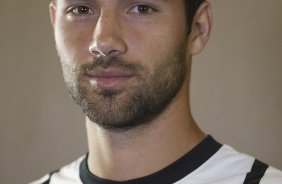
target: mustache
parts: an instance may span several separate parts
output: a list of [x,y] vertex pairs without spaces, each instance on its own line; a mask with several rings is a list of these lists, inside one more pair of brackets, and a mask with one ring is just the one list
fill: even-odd
[[106,69],[110,67],[114,67],[129,71],[136,73],[138,73],[142,70],[144,69],[142,65],[126,61],[116,57],[101,56],[94,59],[90,63],[84,64],[82,64],[79,68],[82,73],[86,73],[94,70],[97,68],[102,68]]

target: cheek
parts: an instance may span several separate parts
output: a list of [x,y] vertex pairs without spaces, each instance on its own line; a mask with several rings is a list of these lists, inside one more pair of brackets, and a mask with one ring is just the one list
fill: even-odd
[[185,30],[175,29],[168,27],[159,27],[154,29],[150,29],[150,31],[141,30],[135,31],[131,31],[131,34],[127,37],[132,39],[128,39],[127,43],[129,43],[129,52],[132,57],[140,60],[141,64],[145,66],[151,74],[152,74],[157,66],[161,66],[164,62],[168,62],[173,59],[172,57],[177,53],[179,49],[186,49],[186,37]]
[[[82,62],[80,63],[86,62],[90,59],[89,56],[88,47],[90,43],[91,39],[90,31],[84,26],[80,26],[76,24],[70,24],[66,22],[60,21],[62,22],[58,22],[55,28],[55,37],[57,50],[61,58],[66,62]],[[80,28],[83,27],[83,29]]]

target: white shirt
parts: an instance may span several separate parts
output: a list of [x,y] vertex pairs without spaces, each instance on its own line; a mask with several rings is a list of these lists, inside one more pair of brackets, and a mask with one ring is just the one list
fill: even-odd
[[214,140],[210,135],[202,141],[202,142],[182,157],[167,167],[157,172],[150,175],[132,180],[121,182],[112,181],[100,178],[92,174],[89,170],[87,164],[87,155],[82,157],[57,171],[49,174],[37,181],[30,183],[31,184],[282,184],[282,172],[261,162],[250,156],[238,152],[229,146],[227,145],[222,145]]

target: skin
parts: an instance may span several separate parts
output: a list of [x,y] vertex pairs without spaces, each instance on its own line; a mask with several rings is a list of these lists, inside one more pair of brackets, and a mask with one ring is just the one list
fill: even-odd
[[[146,0],[142,1],[130,0],[68,0],[57,0],[56,4],[52,2],[49,7],[52,24],[54,28],[57,49],[62,63],[63,68],[90,63],[96,57],[102,56],[109,57],[117,57],[129,63],[141,65],[148,80],[162,67],[164,73],[170,72],[169,67],[164,67],[166,62],[171,64],[174,58],[181,55],[181,62],[186,70],[184,80],[173,98],[164,110],[145,124],[123,131],[112,131],[92,121],[87,116],[86,121],[89,151],[88,165],[91,172],[102,178],[117,181],[123,181],[145,176],[155,172],[167,166],[185,154],[204,139],[205,135],[197,126],[191,115],[189,101],[189,85],[192,56],[201,52],[208,40],[212,24],[212,17],[210,5],[207,1],[202,4],[195,15],[191,33],[188,36],[187,31],[184,4],[182,0]],[[95,83],[83,81],[83,84],[93,85],[93,89],[103,89],[108,88],[120,91],[111,102],[104,101],[100,95],[96,94],[89,97],[96,99],[106,109],[110,104],[114,104],[127,99],[138,82],[138,78],[134,76],[115,85],[106,86],[113,81],[100,86]],[[91,11],[87,9],[86,14],[77,14],[77,4],[90,7]],[[150,8],[141,13],[138,1]],[[75,76],[70,75],[71,80],[76,80]]]

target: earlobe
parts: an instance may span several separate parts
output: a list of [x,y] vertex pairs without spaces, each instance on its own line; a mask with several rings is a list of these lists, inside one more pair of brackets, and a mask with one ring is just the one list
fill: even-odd
[[56,6],[55,2],[51,2],[49,5],[49,11],[51,23],[54,28],[54,26],[56,18]]
[[205,1],[205,2],[201,4],[201,5],[198,9],[194,17],[194,19],[192,25],[191,32],[189,37],[190,49],[190,53],[193,55],[197,54],[202,51],[208,40],[209,39],[212,26],[213,22],[211,7],[209,3]]

